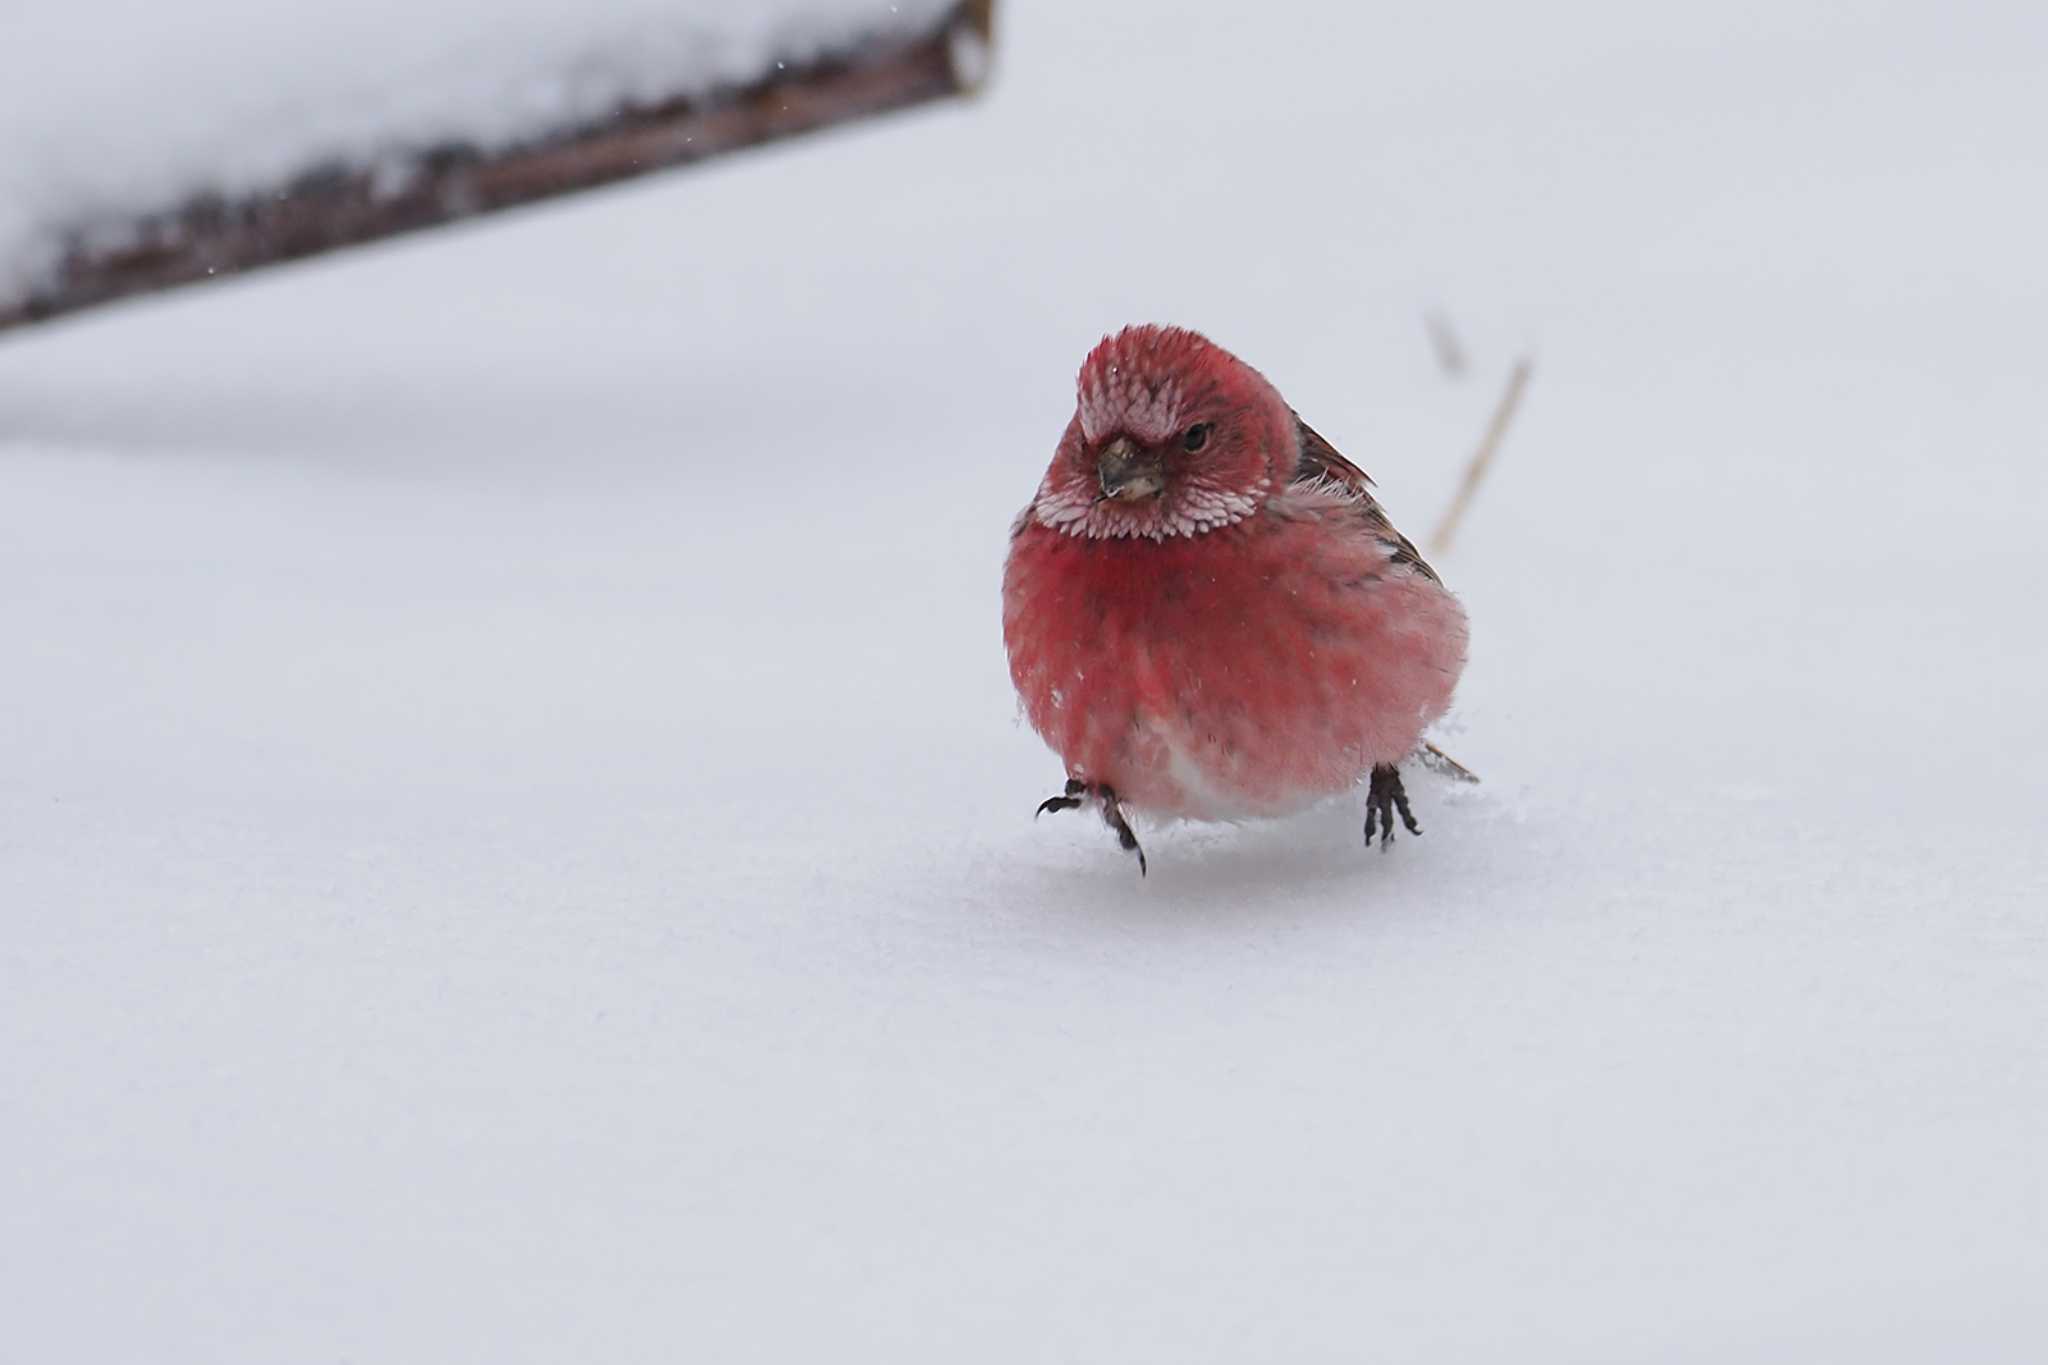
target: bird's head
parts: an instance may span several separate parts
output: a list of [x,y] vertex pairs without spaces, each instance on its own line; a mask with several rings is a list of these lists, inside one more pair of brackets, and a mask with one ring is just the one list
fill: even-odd
[[1088,356],[1079,373],[1077,407],[1038,493],[1034,508],[1040,522],[1069,534],[1098,538],[1194,536],[1235,523],[1256,512],[1275,489],[1285,486],[1298,453],[1293,412],[1261,374],[1198,334],[1179,328],[1140,324],[1105,338]]

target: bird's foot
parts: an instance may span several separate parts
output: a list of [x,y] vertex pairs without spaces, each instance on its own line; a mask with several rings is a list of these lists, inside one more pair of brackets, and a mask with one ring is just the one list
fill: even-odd
[[1402,822],[1411,834],[1419,836],[1422,831],[1411,811],[1398,769],[1392,764],[1378,764],[1371,773],[1364,830],[1364,842],[1368,847],[1372,844],[1376,830],[1381,834],[1383,852],[1390,846],[1394,836],[1394,820],[1397,809]]
[[1091,802],[1099,803],[1104,822],[1116,834],[1120,847],[1136,856],[1143,877],[1147,872],[1146,858],[1113,788],[1106,784],[1091,784],[1082,780],[1069,778],[1062,794],[1047,799],[1038,806],[1035,817],[1046,813],[1075,809]]

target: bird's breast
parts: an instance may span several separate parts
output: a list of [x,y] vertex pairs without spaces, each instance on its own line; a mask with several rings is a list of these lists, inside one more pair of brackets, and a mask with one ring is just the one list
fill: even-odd
[[1389,568],[1384,553],[1353,537],[1332,546],[1315,525],[1256,518],[1209,534],[1168,540],[1089,540],[1031,526],[1015,538],[1005,577],[1005,633],[1012,673],[1028,718],[1078,778],[1109,782],[1141,810],[1208,818],[1282,813],[1352,785],[1377,762],[1399,760],[1447,701],[1464,651],[1463,619],[1454,600],[1432,583]]

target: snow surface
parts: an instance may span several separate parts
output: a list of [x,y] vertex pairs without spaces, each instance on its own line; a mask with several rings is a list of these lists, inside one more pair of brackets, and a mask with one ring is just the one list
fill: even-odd
[[66,0],[30,0],[0,21],[0,299],[37,284],[55,263],[67,233],[82,229],[114,240],[140,215],[174,209],[202,191],[241,195],[272,190],[323,164],[374,165],[401,184],[421,154],[452,142],[494,149],[599,119],[619,109],[757,79],[779,61],[802,61],[867,36],[925,31],[952,8],[952,0],[418,0],[333,0],[281,5],[268,0]]
[[[2036,5],[1231,7],[1011,6],[988,99],[10,337],[0,349],[0,1335],[22,1360],[2039,1361],[2048,1350],[2048,973],[2043,353],[2042,8]],[[1278,825],[1150,830],[1145,881],[1091,822],[1028,816],[1062,774],[1014,714],[995,600],[1004,536],[1067,418],[1074,366],[1103,329],[1145,317],[1198,325],[1255,362],[1426,532],[1517,353],[1537,356],[1529,399],[1443,573],[1470,605],[1476,647],[1447,744],[1486,785],[1411,780],[1426,837],[1367,853],[1353,802]],[[1462,385],[1437,374],[1419,317],[1451,315],[1477,365]]]

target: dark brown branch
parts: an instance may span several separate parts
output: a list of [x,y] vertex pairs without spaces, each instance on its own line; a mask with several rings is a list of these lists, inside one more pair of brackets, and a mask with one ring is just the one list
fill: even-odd
[[568,193],[972,90],[989,60],[992,0],[964,0],[940,28],[921,37],[875,40],[848,52],[783,70],[748,87],[642,107],[500,151],[448,144],[406,156],[408,175],[349,165],[314,169],[275,190],[234,198],[209,194],[107,233],[100,224],[80,225],[49,283],[26,296],[0,297],[0,330],[150,291],[222,276]]

